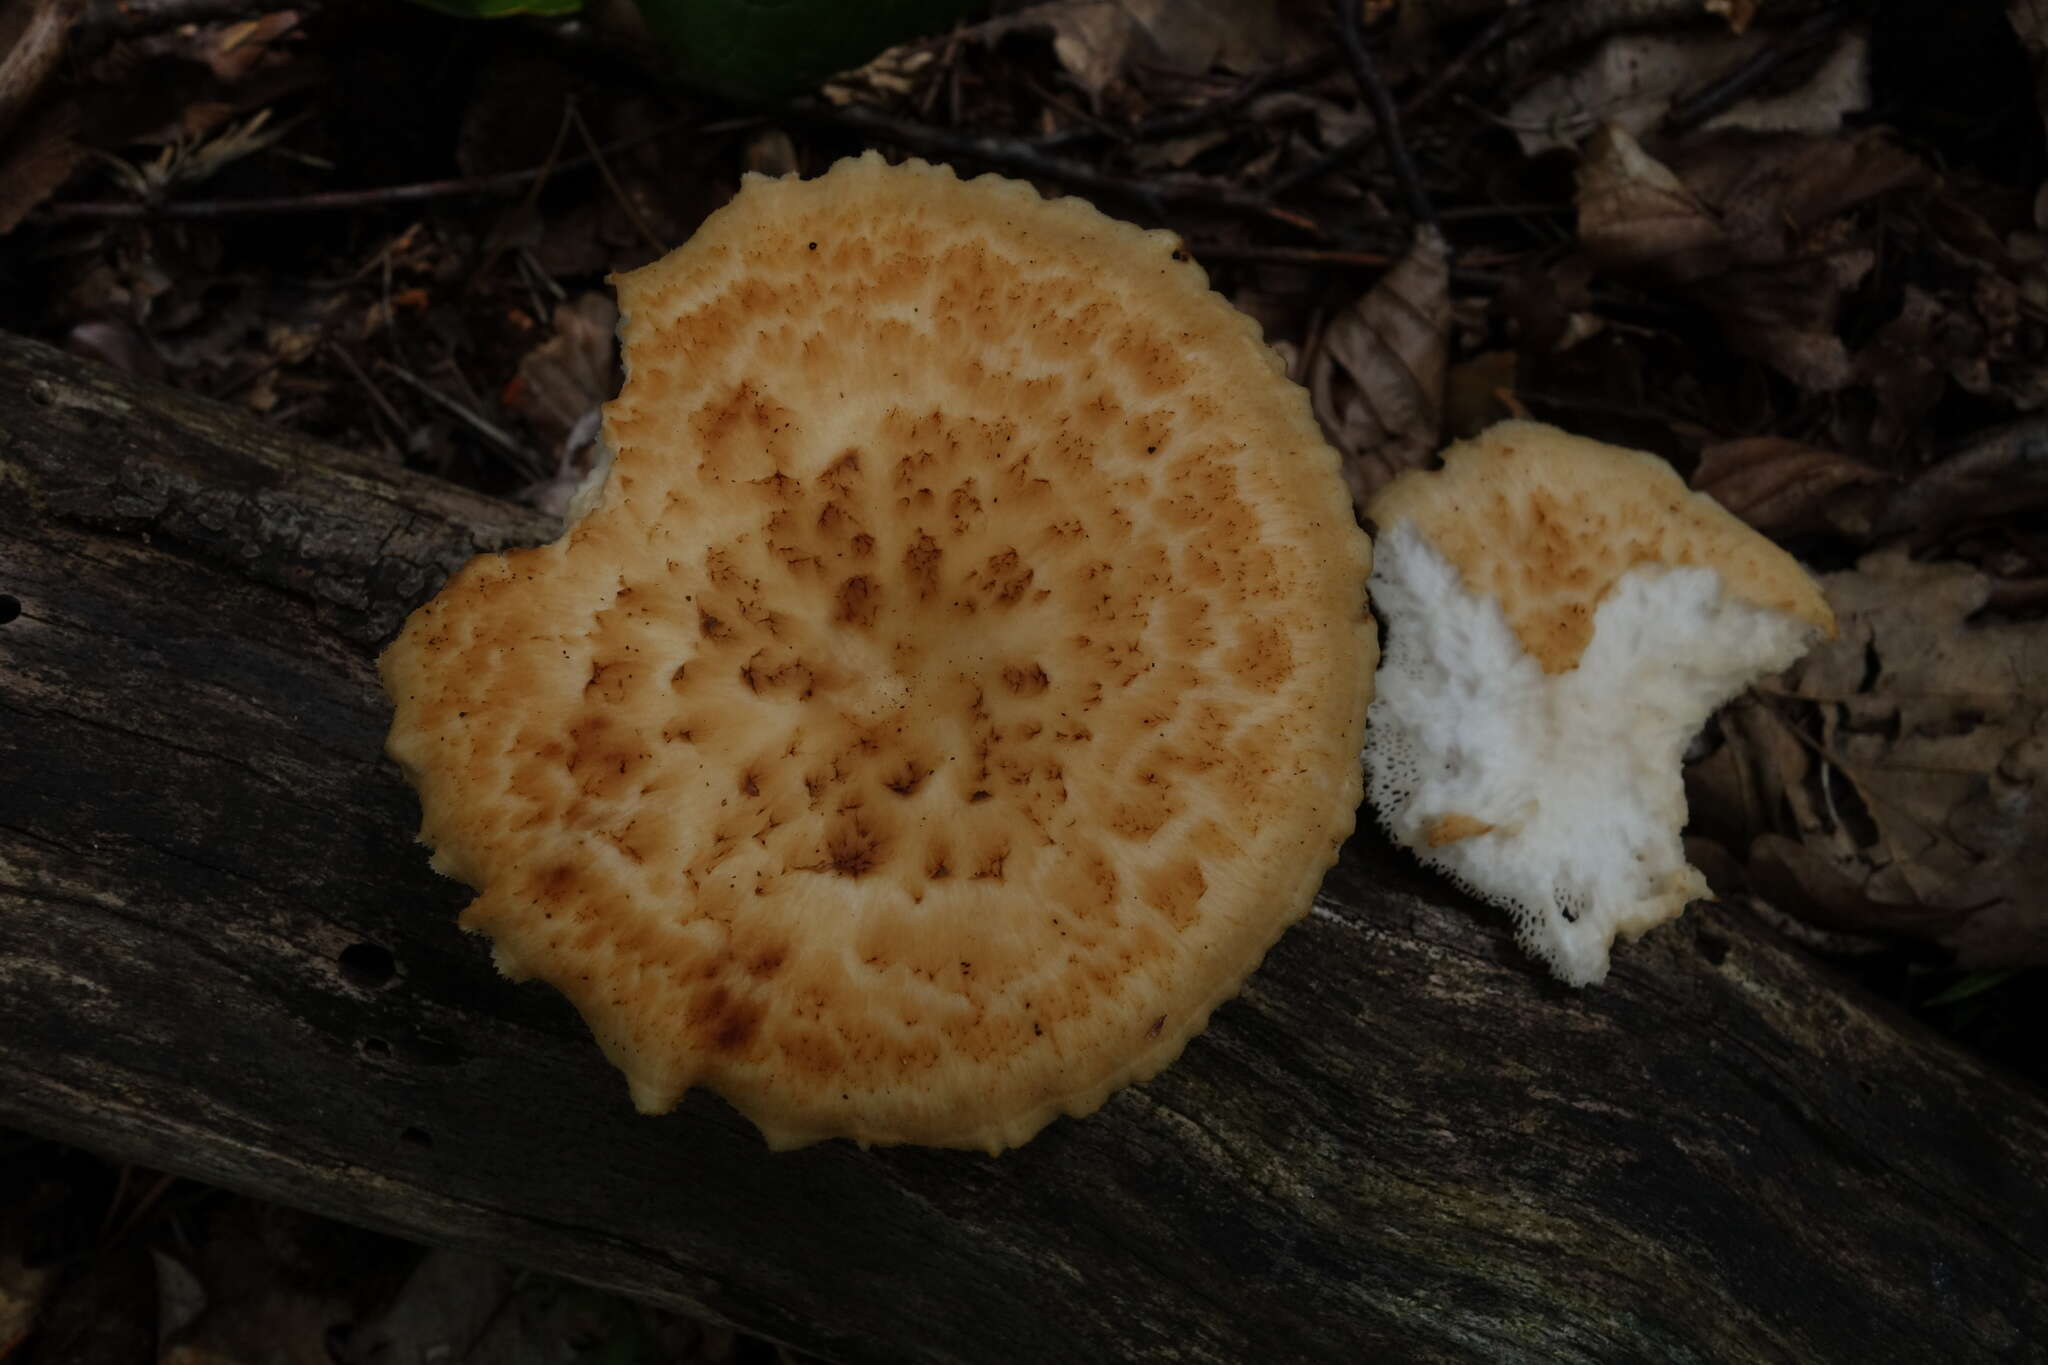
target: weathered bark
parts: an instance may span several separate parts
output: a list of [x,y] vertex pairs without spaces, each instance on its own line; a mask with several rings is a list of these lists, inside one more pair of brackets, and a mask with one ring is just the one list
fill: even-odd
[[1974,1360],[2022,1357],[2048,1337],[2048,1101],[1849,988],[1741,916],[1708,908],[1622,952],[1608,986],[1579,994],[1553,986],[1515,951],[1500,916],[1472,907],[1368,835],[1355,839],[1315,910],[1165,1075],[1003,1157],[830,1144],[775,1156],[720,1102],[698,1095],[668,1118],[644,1119],[560,998],[495,977],[482,944],[453,927],[463,890],[433,876],[413,841],[414,800],[379,752],[386,713],[372,676],[372,649],[466,554],[547,533],[526,513],[0,337],[0,596],[20,605],[0,637],[0,1121],[425,1240],[487,1249],[852,1360]]

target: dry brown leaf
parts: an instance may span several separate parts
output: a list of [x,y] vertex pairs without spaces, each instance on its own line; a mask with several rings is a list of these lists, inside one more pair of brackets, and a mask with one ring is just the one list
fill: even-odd
[[205,59],[218,79],[231,84],[240,81],[271,55],[273,45],[298,27],[300,17],[295,11],[281,10],[224,26],[205,49]]
[[2048,336],[2037,323],[2048,303],[2048,240],[2031,231],[1997,232],[1964,189],[1946,187],[1923,203],[1923,220],[1932,234],[1921,253],[1943,267],[1927,285],[1905,284],[1897,313],[1856,356],[1858,378],[1877,403],[1868,443],[1878,453],[1916,449],[1930,413],[1952,387],[2023,413],[2048,408]]
[[1919,935],[1954,949],[1959,965],[1974,967],[2048,962],[2048,769],[2048,623],[1973,619],[1990,597],[1990,580],[1965,564],[1919,564],[1890,550],[1822,580],[1840,623],[1840,637],[1818,647],[1788,674],[1788,688],[1817,707],[1824,721],[1811,772],[1801,783],[1812,803],[1797,840],[1767,832],[1753,845],[1752,876],[1758,883],[1797,888],[1837,927]]
[[[1543,76],[1513,103],[1504,120],[1527,156],[1576,145],[1609,123],[1639,137],[1657,127],[1680,99],[1714,83],[1763,53],[1776,39],[1772,34],[1736,32],[1740,35],[1629,33],[1611,37],[1578,62]],[[1846,28],[1810,76],[1795,89],[1741,100],[1704,124],[1707,129],[1824,133],[1838,131],[1847,116],[1868,107],[1872,98],[1868,36]]]
[[1855,376],[1854,364],[1836,329],[1843,297],[1875,267],[1875,253],[1868,248],[1852,247],[1782,264],[1735,269],[1711,282],[1701,282],[1694,291],[1697,301],[1715,317],[1732,349],[1763,361],[1811,392],[1832,392],[1846,387]]
[[987,21],[972,31],[973,36],[987,42],[1012,32],[1039,32],[1051,35],[1056,57],[1081,88],[1096,98],[1136,59],[1185,74],[1199,74],[1216,67],[1245,72],[1285,59],[1298,44],[1298,36],[1284,20],[1277,0],[1065,0],[1054,0]]
[[1604,267],[1654,276],[1666,282],[1683,283],[1721,272],[1729,260],[1729,236],[1714,213],[1664,164],[1648,154],[1626,130],[1610,124],[1590,140],[1577,174],[1577,208],[1579,239],[1591,256]]
[[1494,350],[1477,355],[1450,368],[1445,383],[1443,433],[1446,439],[1467,439],[1499,421],[1520,415],[1514,396],[1519,368],[1519,356],[1512,350]]
[[526,355],[506,396],[507,405],[529,419],[550,443],[558,443],[614,391],[617,307],[606,294],[590,291],[555,309],[554,334]]
[[[1772,537],[1830,531],[1861,537],[1869,534],[1876,486],[1888,480],[1883,472],[1850,457],[1783,438],[1766,436],[1728,441],[1705,448],[1691,484],[1758,529]],[[1872,488],[1871,497],[1844,496],[1846,489]]]
[[616,306],[607,294],[590,292],[556,308],[553,336],[529,352],[502,396],[506,406],[526,416],[553,451],[554,473],[524,491],[522,499],[553,516],[564,515],[574,494],[588,472],[594,456],[600,406],[617,388]]
[[1336,315],[1324,328],[1308,359],[1308,378],[1316,412],[1330,440],[1344,456],[1346,478],[1360,508],[1379,487],[1401,471],[1426,464],[1440,444],[1451,313],[1448,286],[1448,251],[1442,235],[1426,228],[1399,262],[1360,301]]
[[1780,264],[1842,245],[1837,219],[1862,205],[1894,191],[1924,183],[1929,177],[1926,165],[1879,130],[1848,137],[1714,135],[1693,139],[1673,155],[1669,167],[1688,189],[1714,210],[1728,233],[1735,259],[1744,264]]
[[1876,530],[1879,535],[1904,537],[1915,546],[1935,544],[1957,528],[1979,520],[2015,519],[2048,507],[2048,421],[2037,418],[1988,431],[1963,448],[1917,474],[1888,501]]
[[76,140],[81,117],[77,104],[65,100],[32,116],[0,150],[0,236],[12,231],[28,214],[47,200],[87,158],[87,150]]
[[1322,148],[1332,148],[1346,143],[1372,126],[1372,114],[1360,104],[1343,104],[1324,96],[1297,90],[1279,90],[1257,97],[1246,108],[1246,119],[1264,127],[1292,121],[1313,121],[1315,140]]
[[1918,442],[1922,421],[1946,392],[1952,375],[1980,356],[1985,341],[1980,327],[1932,294],[1910,283],[1904,287],[1899,313],[1854,358],[1858,379],[1877,405],[1867,442],[1872,450],[1886,453]]
[[1860,240],[1848,213],[1874,198],[1921,181],[1927,172],[1918,160],[1875,134],[1849,138],[1719,136],[1696,140],[1672,166],[1655,159],[1622,129],[1609,127],[1590,141],[1578,175],[1579,235],[1590,256],[1604,268],[1677,291],[1714,315],[1732,348],[1768,363],[1806,389],[1823,392],[1843,388],[1857,372],[1835,328],[1843,297],[1874,268],[1875,252]]
[[1727,21],[1731,31],[1737,34],[1743,33],[1754,19],[1761,6],[1761,0],[1705,0],[1705,8],[1708,12],[1721,16]]
[[427,1254],[385,1312],[356,1332],[335,1356],[334,1365],[398,1365],[402,1362],[468,1361],[498,1365],[554,1365],[558,1362],[602,1358],[706,1363],[737,1357],[735,1338],[684,1319],[547,1276],[526,1273],[484,1257],[443,1249]]
[[4,41],[0,41],[0,139],[6,136],[18,119],[31,108],[47,80],[57,71],[76,20],[84,6],[84,0],[22,0],[7,8]]
[[4,1359],[28,1334],[54,1282],[54,1274],[49,1268],[28,1266],[17,1252],[10,1251],[0,1255],[0,1359]]

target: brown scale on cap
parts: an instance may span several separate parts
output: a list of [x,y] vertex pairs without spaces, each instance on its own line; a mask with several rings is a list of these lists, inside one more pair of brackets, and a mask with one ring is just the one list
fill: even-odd
[[437,866],[479,888],[464,923],[493,937],[503,969],[552,981],[578,1005],[646,1111],[666,1110],[694,1083],[719,1089],[781,1146],[832,1136],[1000,1149],[1166,1065],[1308,902],[1352,823],[1375,644],[1363,597],[1369,554],[1306,404],[1248,322],[1211,293],[1172,241],[1014,184],[867,157],[811,182],[754,180],[682,250],[619,281],[629,381],[606,411],[610,480],[587,514],[556,545],[475,560],[413,618],[382,663],[397,712],[389,747],[419,788]]

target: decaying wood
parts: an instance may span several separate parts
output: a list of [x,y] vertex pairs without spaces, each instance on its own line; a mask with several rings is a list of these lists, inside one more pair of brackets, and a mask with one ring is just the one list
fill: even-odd
[[547,535],[536,517],[10,339],[0,344],[0,1121],[377,1227],[499,1253],[728,1321],[838,1360],[1983,1360],[2020,1358],[2048,1337],[2048,1101],[1841,983],[1738,914],[1700,909],[1621,954],[1608,986],[1579,994],[1553,986],[1514,950],[1500,917],[1470,906],[1364,834],[1238,1001],[1162,1077],[1004,1157],[831,1144],[775,1156],[721,1102],[699,1095],[665,1119],[643,1119],[562,1000],[494,976],[484,946],[452,926],[463,892],[426,869],[411,795],[379,751],[385,716],[370,664],[376,644],[470,552]]

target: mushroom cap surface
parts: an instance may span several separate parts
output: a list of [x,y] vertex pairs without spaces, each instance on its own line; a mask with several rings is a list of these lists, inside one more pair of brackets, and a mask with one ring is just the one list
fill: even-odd
[[603,415],[610,470],[557,543],[473,560],[411,618],[380,664],[396,713],[387,748],[417,787],[436,868],[477,888],[462,923],[489,935],[507,975],[545,979],[574,1001],[644,1112],[666,1111],[694,1084],[721,1092],[780,1148],[834,1136],[1000,1150],[1168,1065],[1309,902],[1353,824],[1376,645],[1364,594],[1371,553],[1307,403],[1250,321],[1214,294],[1172,236],[1113,221],[1080,201],[868,154],[811,181],[754,178],[680,250],[618,280],[627,382]]
[[1758,677],[1786,666],[1835,623],[1819,588],[1794,559],[1704,495],[1690,492],[1666,461],[1529,422],[1505,422],[1447,451],[1441,471],[1411,471],[1390,483],[1367,510],[1378,529],[1371,594],[1387,631],[1365,751],[1368,793],[1388,831],[1427,863],[1515,916],[1520,942],[1570,985],[1603,980],[1615,936],[1634,938],[1709,892],[1683,854],[1682,750],[1713,710]]

